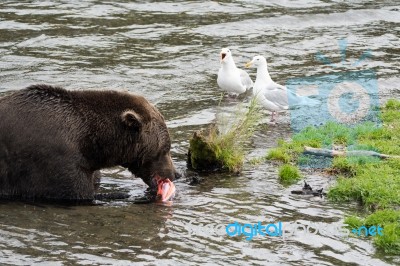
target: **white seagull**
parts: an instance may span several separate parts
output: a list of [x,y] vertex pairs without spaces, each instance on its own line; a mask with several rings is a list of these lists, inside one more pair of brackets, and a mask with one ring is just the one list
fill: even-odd
[[221,89],[228,92],[228,94],[232,94],[234,95],[244,93],[245,91],[253,86],[253,82],[247,72],[243,70],[237,68],[234,61],[232,57],[231,51],[227,48],[223,48],[220,53],[220,58],[221,68],[219,69],[217,81],[218,84]]
[[274,116],[277,112],[285,110],[289,108],[289,103],[288,99],[290,98],[290,104],[293,105],[315,103],[312,103],[316,101],[298,95],[286,89],[286,87],[276,83],[272,80],[269,74],[267,67],[267,62],[264,56],[256,56],[244,66],[249,67],[253,66],[253,67],[257,68],[257,73],[256,80],[253,87],[253,94],[257,99],[260,105],[264,107],[268,110],[272,112],[271,118],[271,122],[275,122]]

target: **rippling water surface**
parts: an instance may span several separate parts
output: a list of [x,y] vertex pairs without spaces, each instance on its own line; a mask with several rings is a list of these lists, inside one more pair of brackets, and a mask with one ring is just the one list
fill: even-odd
[[[216,83],[220,48],[229,46],[239,67],[256,55],[261,54],[267,57],[272,78],[282,84],[290,78],[315,76],[346,71],[373,70],[377,76],[381,100],[399,96],[400,5],[398,1],[321,1],[313,0],[291,1],[184,1],[162,2],[102,1],[50,1],[0,1],[0,92],[17,90],[34,83],[49,83],[72,89],[107,88],[124,89],[144,95],[160,109],[166,118],[173,140],[172,151],[175,164],[184,172],[188,140],[192,133],[213,121],[221,95]],[[336,205],[321,198],[306,198],[289,194],[293,188],[284,188],[277,182],[277,166],[269,162],[255,166],[247,165],[240,176],[216,175],[204,176],[201,184],[191,185],[186,177],[176,182],[178,194],[172,206],[152,204],[138,205],[128,202],[116,202],[98,206],[75,206],[71,207],[17,203],[0,203],[0,264],[25,265],[40,264],[57,265],[70,264],[129,265],[134,263],[146,265],[245,264],[284,265],[385,265],[399,263],[399,259],[377,253],[369,240],[357,238],[343,238],[333,234],[322,233],[315,236],[269,237],[257,237],[247,242],[244,237],[228,237],[221,228],[229,223],[284,222],[318,223],[327,228],[341,225],[343,216],[359,210],[359,206],[342,204]],[[291,133],[287,117],[281,117],[278,126],[263,126],[251,140],[250,158],[262,155],[280,139],[288,139]],[[141,180],[131,178],[129,172],[120,168],[104,171],[102,190],[116,189],[130,191],[133,197],[142,195],[146,187]],[[327,188],[334,180],[317,173],[306,178],[313,186]],[[334,68],[319,61],[315,57],[317,53],[323,54],[339,67]],[[344,61],[338,45],[338,41],[346,38],[348,45]],[[356,65],[352,64],[368,49],[373,56]],[[255,71],[250,70],[251,77],[255,78]]]

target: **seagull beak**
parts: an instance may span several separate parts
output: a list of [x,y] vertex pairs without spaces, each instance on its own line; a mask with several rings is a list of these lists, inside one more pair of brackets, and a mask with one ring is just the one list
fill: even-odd
[[251,61],[245,64],[246,69],[247,68],[250,68],[251,67],[253,62]]
[[220,61],[222,62],[226,56],[226,53],[221,53],[221,55],[220,53],[221,57]]

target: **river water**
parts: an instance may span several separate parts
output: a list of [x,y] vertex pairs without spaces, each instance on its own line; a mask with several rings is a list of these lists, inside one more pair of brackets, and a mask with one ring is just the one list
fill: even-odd
[[[399,96],[400,36],[400,3],[394,0],[382,1],[328,1],[321,0],[279,1],[173,1],[169,2],[121,1],[5,1],[0,1],[0,92],[17,90],[36,83],[48,83],[71,89],[107,88],[124,89],[144,95],[159,108],[164,115],[171,132],[173,158],[179,170],[186,172],[186,154],[190,135],[213,121],[221,98],[216,82],[219,65],[219,50],[229,46],[239,67],[258,54],[266,56],[273,79],[283,84],[289,79],[323,75],[331,73],[371,70],[376,74],[381,100]],[[335,231],[284,237],[255,236],[250,242],[242,236],[228,237],[223,227],[236,221],[240,223],[298,223],[326,229],[340,227],[344,216],[362,211],[356,204],[333,204],[325,199],[290,195],[290,190],[301,188],[302,182],[286,189],[277,180],[277,164],[268,162],[253,166],[247,163],[239,176],[215,174],[202,176],[201,184],[191,184],[189,176],[176,181],[178,193],[171,206],[156,204],[133,204],[129,201],[118,201],[96,206],[65,206],[0,202],[0,265],[195,265],[200,264],[217,265],[388,265],[400,263],[399,258],[377,253],[369,238],[342,237]],[[263,155],[281,139],[288,139],[291,135],[288,116],[281,116],[277,125],[261,127],[251,140],[249,158]],[[142,196],[146,187],[142,181],[134,178],[123,168],[103,170],[102,191],[115,189],[129,191],[133,197]],[[319,173],[311,173],[306,179],[312,186],[328,188],[334,179]],[[329,65],[316,58],[316,54],[323,55],[337,65]],[[340,49],[340,40],[347,40],[346,57]],[[358,64],[354,64],[367,50],[370,55]],[[249,72],[255,79],[255,70]]]

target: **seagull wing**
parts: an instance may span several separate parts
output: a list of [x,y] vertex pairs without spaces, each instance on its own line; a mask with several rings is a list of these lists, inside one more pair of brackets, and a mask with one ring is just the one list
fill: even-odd
[[307,104],[307,102],[310,102],[310,104],[314,104],[315,100],[308,99],[307,97],[302,97],[298,95],[292,91],[287,89],[286,87],[281,85],[274,82],[268,86],[266,86],[265,93],[267,93],[268,97],[271,101],[275,101],[278,105],[289,107],[289,105],[292,106],[302,104]]
[[263,90],[264,96],[268,101],[272,102],[277,105],[284,109],[288,108],[288,100],[287,91],[279,87],[277,87],[273,89]]
[[248,89],[252,87],[253,87],[253,82],[250,77],[248,73],[246,71],[239,69],[240,76],[242,84],[246,89]]
[[286,87],[274,82],[273,81],[274,86],[283,90],[287,91],[287,88]]

